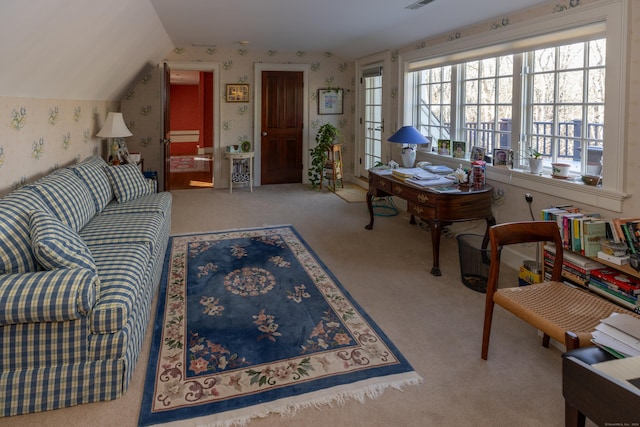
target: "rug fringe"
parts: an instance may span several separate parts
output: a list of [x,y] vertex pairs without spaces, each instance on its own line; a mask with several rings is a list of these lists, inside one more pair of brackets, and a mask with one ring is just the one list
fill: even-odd
[[[393,388],[402,392],[404,387],[418,385],[423,382],[423,378],[415,372],[410,372],[388,376],[386,383],[375,383],[375,379],[362,381],[355,383],[301,395],[293,399],[288,398],[255,406],[241,410],[219,414],[213,414],[195,419],[178,421],[180,426],[217,427],[239,427],[246,426],[254,418],[264,418],[273,414],[278,414],[282,417],[292,417],[301,409],[312,408],[320,409],[325,407],[342,406],[348,401],[353,399],[363,404],[369,399],[373,400],[379,398],[387,388]],[[175,423],[163,424],[168,427]]]

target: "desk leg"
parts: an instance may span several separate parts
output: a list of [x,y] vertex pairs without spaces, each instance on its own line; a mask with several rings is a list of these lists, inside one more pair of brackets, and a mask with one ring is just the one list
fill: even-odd
[[447,225],[452,224],[449,222],[445,222],[430,220],[426,222],[428,223],[431,235],[432,243],[432,249],[433,265],[431,270],[431,274],[435,276],[441,276],[441,272],[439,266],[439,252],[442,229]]
[[369,212],[370,218],[370,222],[365,227],[365,229],[370,230],[373,228],[374,219],[373,204],[372,206],[373,195],[372,193],[368,191],[366,197],[367,207]]

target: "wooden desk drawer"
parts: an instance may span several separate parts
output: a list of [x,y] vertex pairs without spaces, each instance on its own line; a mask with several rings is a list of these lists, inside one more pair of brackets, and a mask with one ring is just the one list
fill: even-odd
[[391,182],[373,173],[369,173],[369,189],[375,188],[380,189],[388,193],[392,192],[391,191]]
[[436,206],[436,195],[437,194],[422,190],[402,184],[393,182],[392,185],[392,193],[410,202],[413,202],[428,206]]
[[407,212],[412,215],[427,219],[435,219],[435,207],[431,206],[427,206],[420,204],[412,202],[408,202],[407,207]]

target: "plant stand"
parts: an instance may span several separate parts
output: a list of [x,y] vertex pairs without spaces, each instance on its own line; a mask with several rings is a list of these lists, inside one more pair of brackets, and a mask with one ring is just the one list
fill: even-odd
[[342,152],[341,149],[342,144],[333,144],[331,149],[328,152],[328,159],[324,167],[320,182],[320,189],[322,189],[322,183],[325,178],[327,181],[327,188],[332,191],[336,191],[337,181],[340,181],[340,187],[344,189],[343,174]]

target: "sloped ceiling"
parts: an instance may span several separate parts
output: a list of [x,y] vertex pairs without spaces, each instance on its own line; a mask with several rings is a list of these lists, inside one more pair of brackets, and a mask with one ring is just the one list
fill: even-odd
[[0,96],[15,97],[94,100],[120,100],[130,85],[147,67],[154,66],[171,51],[173,45],[149,1],[144,0],[0,0],[0,56],[2,60],[0,67]]
[[0,96],[11,97],[98,100],[121,100],[128,87],[150,67],[154,67],[175,47],[191,47],[193,43],[214,45],[219,48],[238,48],[241,41],[248,41],[251,50],[328,51],[349,61],[388,49],[395,49],[422,39],[495,17],[502,17],[511,12],[543,3],[548,0],[436,0],[417,10],[406,9],[414,0],[106,0],[0,0]]

